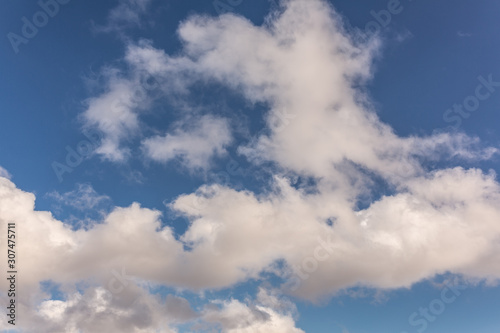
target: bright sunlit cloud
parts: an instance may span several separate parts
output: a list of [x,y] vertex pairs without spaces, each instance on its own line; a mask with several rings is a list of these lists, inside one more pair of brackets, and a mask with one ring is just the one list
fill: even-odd
[[[383,35],[366,35],[362,30],[353,28],[331,3],[321,0],[285,0],[260,24],[233,12],[217,16],[193,13],[178,21],[178,49],[171,51],[153,38],[133,38],[129,30],[143,27],[154,1],[119,1],[98,31],[122,34],[120,59],[103,65],[76,118],[83,130],[99,131],[101,137],[92,156],[103,165],[135,174],[142,189],[133,191],[133,201],[114,200],[116,173],[95,168],[96,179],[79,181],[73,189],[51,191],[45,196],[58,206],[52,213],[35,207],[41,195],[23,183],[17,184],[6,170],[0,166],[0,229],[15,220],[20,240],[16,248],[21,258],[18,305],[23,314],[19,327],[26,332],[151,332],[304,333],[294,301],[324,304],[352,288],[371,288],[383,292],[408,287],[443,274],[459,275],[469,282],[483,281],[494,287],[500,277],[500,188],[495,171],[477,165],[497,159],[498,147],[470,133],[440,131],[402,135],[381,117],[367,86],[376,77],[376,65],[385,50]],[[221,171],[220,162],[232,154],[262,172],[250,175],[238,186],[207,181],[207,175]],[[202,182],[190,190],[173,190],[165,211],[157,205],[153,189],[175,187],[175,177],[166,185],[160,175],[174,172]],[[196,104],[215,93],[229,96],[225,102]],[[249,112],[224,112],[236,100]],[[234,296],[241,286],[249,286],[244,297]],[[8,280],[1,279],[1,290],[8,290]],[[86,217],[74,217],[69,210],[77,210]],[[459,31],[459,37],[473,37]],[[99,212],[90,219],[87,212]],[[8,241],[2,232],[0,243]],[[4,321],[0,328],[11,328]],[[148,192],[147,181],[154,183]],[[9,298],[2,292],[2,302]]]

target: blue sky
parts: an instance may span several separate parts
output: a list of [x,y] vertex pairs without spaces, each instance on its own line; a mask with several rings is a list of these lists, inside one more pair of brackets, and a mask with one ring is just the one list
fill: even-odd
[[[21,294],[17,300],[21,314],[16,326],[20,332],[211,332],[337,332],[342,333],[431,332],[496,332],[498,328],[500,207],[499,163],[500,45],[497,37],[500,3],[493,1],[409,1],[237,0],[205,1],[123,0],[94,2],[43,0],[38,3],[10,0],[2,2],[0,60],[0,225],[14,220],[20,231],[18,250],[26,255],[19,264]],[[445,289],[459,283],[458,295]],[[2,283],[2,303],[8,300]],[[0,329],[13,329],[5,320]],[[431,307],[429,318],[421,313]]]

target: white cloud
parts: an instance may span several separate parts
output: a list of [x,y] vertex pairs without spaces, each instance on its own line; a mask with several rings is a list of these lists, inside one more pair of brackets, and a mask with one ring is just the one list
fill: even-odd
[[[380,288],[406,287],[421,280],[447,271],[474,277],[498,279],[500,272],[491,266],[491,261],[500,254],[496,240],[500,234],[500,228],[496,222],[500,216],[500,188],[493,175],[484,175],[478,170],[465,170],[459,168],[439,171],[424,177],[414,178],[400,193],[382,198],[363,211],[356,211],[354,202],[349,200],[342,191],[325,187],[314,193],[299,191],[282,182],[277,192],[265,199],[223,188],[213,189],[208,198],[188,196],[177,200],[174,207],[193,216],[193,222],[183,239],[198,245],[192,252],[206,253],[206,261],[210,260],[208,251],[215,251],[224,261],[244,268],[250,273],[262,269],[278,258],[284,258],[294,272],[306,278],[301,279],[296,295],[313,300],[341,289],[358,285]],[[336,217],[334,227],[329,227],[325,222],[328,217]]]
[[163,162],[167,162],[176,159],[180,159],[182,163],[191,169],[207,169],[210,165],[210,161],[213,156],[220,156],[226,153],[225,147],[231,142],[231,133],[227,119],[216,118],[211,116],[204,116],[202,117],[183,121],[183,123],[165,136],[158,136],[146,139],[143,143],[144,148],[147,156],[156,161]]
[[99,154],[112,161],[124,161],[130,156],[130,149],[120,146],[122,141],[128,137],[133,136],[139,131],[139,123],[137,111],[146,106],[147,102],[143,96],[138,96],[134,93],[138,90],[135,87],[137,83],[134,79],[124,78],[116,71],[112,70],[105,73],[107,85],[103,94],[97,97],[90,98],[86,101],[87,109],[82,115],[85,126],[95,126],[105,135],[96,151]]
[[283,314],[278,312],[271,308],[260,305],[255,305],[250,307],[236,300],[221,301],[214,307],[207,307],[203,315],[203,319],[209,323],[216,324],[220,332],[229,333],[251,333],[262,332],[285,333],[304,333],[304,331],[295,327],[294,319],[288,314]]
[[[40,314],[56,328],[72,329],[84,320],[74,310],[82,297],[93,305],[83,311],[111,332],[119,325],[138,331],[161,327],[164,308],[149,312],[144,324],[144,311],[158,305],[153,296],[145,295],[148,307],[122,309],[106,291],[114,270],[124,270],[137,283],[146,282],[193,290],[230,287],[239,282],[258,277],[265,271],[272,271],[283,277],[293,273],[300,283],[293,292],[296,296],[314,301],[353,286],[384,288],[405,287],[445,271],[495,282],[499,277],[500,187],[494,174],[475,169],[452,168],[428,171],[422,163],[452,157],[472,160],[489,158],[497,149],[484,149],[478,140],[462,134],[440,134],[424,137],[398,137],[390,127],[379,120],[369,101],[357,87],[372,76],[372,61],[378,50],[377,39],[364,44],[343,29],[342,20],[326,3],[318,0],[290,0],[284,3],[284,11],[259,27],[244,19],[232,15],[210,18],[197,16],[187,19],[178,30],[185,49],[175,58],[145,42],[129,46],[125,59],[133,69],[129,77],[110,71],[106,92],[90,100],[83,116],[87,126],[97,126],[106,136],[98,152],[110,160],[124,161],[130,153],[125,144],[129,138],[141,132],[140,111],[149,105],[132,97],[139,70],[146,70],[180,91],[185,90],[196,80],[216,80],[242,93],[247,100],[265,102],[270,106],[266,120],[271,133],[262,135],[239,149],[254,162],[271,161],[278,167],[272,185],[259,194],[215,185],[201,187],[197,192],[180,196],[170,205],[173,210],[189,218],[190,223],[185,233],[177,235],[160,221],[160,213],[135,203],[125,208],[117,207],[98,224],[87,230],[72,230],[49,213],[34,210],[34,195],[22,191],[6,178],[0,178],[0,229],[9,221],[16,221],[23,241],[18,248],[24,255],[21,306],[33,307],[29,295],[38,295],[39,282],[49,280],[68,286],[90,280],[98,286],[64,301],[48,300],[40,306]],[[206,168],[212,156],[222,154],[231,137],[228,121],[214,116],[205,116],[190,123],[183,122],[162,137],[147,138],[143,141],[148,157],[164,162],[179,158],[189,168]],[[254,305],[234,300],[219,301],[204,309],[201,320],[217,325],[226,332],[299,332],[289,311],[278,308],[272,295],[261,295]],[[359,210],[356,205],[361,196],[379,190],[373,183],[373,175],[381,176],[393,191]],[[313,179],[313,186],[300,182],[292,187],[284,173]],[[186,308],[175,317],[185,320],[193,314]],[[283,270],[275,266],[277,261],[285,263]],[[92,322],[83,327],[92,332]]]
[[[494,151],[469,150],[479,142],[462,135],[443,134],[422,138],[416,137],[398,138],[387,125],[381,123],[351,84],[353,78],[369,77],[373,46],[355,44],[341,27],[338,16],[323,1],[289,1],[284,14],[264,27],[256,27],[246,20],[230,15],[215,19],[194,17],[184,23],[179,31],[191,61],[170,58],[161,52],[152,52],[150,44],[142,44],[146,50],[133,57],[136,64],[147,63],[158,72],[169,69],[169,61],[185,63],[200,74],[218,79],[243,91],[250,100],[268,100],[272,108],[270,114],[290,109],[298,117],[281,128],[273,128],[270,137],[262,136],[244,151],[250,155],[274,161],[283,169],[317,178],[313,190],[291,187],[283,177],[276,177],[273,191],[263,195],[216,186],[202,187],[198,193],[179,197],[172,205],[173,209],[190,217],[192,223],[178,241],[168,227],[160,228],[159,213],[133,205],[127,208],[116,208],[102,223],[87,231],[72,232],[45,213],[32,211],[32,197],[7,185],[10,194],[24,198],[22,215],[11,217],[21,221],[35,220],[30,224],[34,239],[41,231],[54,236],[38,246],[47,246],[46,251],[25,249],[26,253],[33,253],[32,282],[53,278],[63,282],[85,277],[102,276],[102,267],[109,267],[111,263],[124,265],[130,274],[169,285],[197,289],[227,287],[251,277],[256,277],[278,260],[284,260],[293,271],[297,272],[305,257],[313,255],[321,237],[331,235],[335,253],[326,259],[302,283],[297,295],[311,299],[357,284],[387,288],[406,286],[444,271],[483,276],[496,277],[498,273],[484,264],[496,250],[494,238],[499,232],[492,219],[498,218],[498,185],[493,178],[475,170],[449,169],[426,175],[417,158],[437,159],[444,154],[468,158],[487,157]],[[190,167],[204,167],[212,153],[219,153],[228,140],[226,122],[206,116],[191,129],[183,127],[164,137],[146,141],[150,157],[165,161],[179,157]],[[100,128],[118,141],[126,135],[124,129],[136,128],[137,116],[128,106],[120,110],[118,120],[106,114],[105,108],[121,90],[128,91],[130,85],[111,74],[111,91],[91,102],[85,116],[96,121]],[[360,213],[355,209],[358,196],[374,190],[368,172],[378,173],[395,184],[396,194],[383,198]],[[417,185],[425,183],[424,189],[437,188],[450,177],[459,185],[436,197],[424,196]],[[448,229],[463,242],[471,241],[474,245],[462,257],[453,254],[462,252],[458,244],[447,239]],[[51,262],[62,246],[66,249],[56,268]],[[437,250],[447,261],[428,253],[427,246]],[[333,228],[324,222],[331,217],[336,219]],[[138,250],[130,247],[132,241],[144,245]],[[394,255],[394,263],[382,259]]]
[[421,171],[414,158],[433,156],[436,152],[454,154],[460,151],[470,152],[471,139],[460,135],[441,134],[424,138],[419,137],[399,138],[390,127],[379,120],[362,91],[353,87],[372,76],[372,61],[378,50],[378,43],[375,39],[364,44],[354,39],[342,27],[342,20],[325,1],[286,1],[286,9],[281,16],[261,27],[254,26],[245,19],[231,15],[225,15],[218,18],[194,17],[184,22],[178,32],[184,44],[185,57],[174,61],[186,64],[187,69],[204,78],[215,79],[243,93],[248,100],[267,102],[270,106],[267,119],[272,134],[261,136],[246,147],[240,147],[240,151],[255,161],[270,160],[276,162],[282,167],[303,174],[335,180],[339,178],[335,168],[348,161],[394,181],[401,176],[401,167],[413,173]]
[[339,175],[335,169],[347,162],[376,173],[392,182],[397,182],[410,175],[422,173],[418,160],[439,157],[445,154],[473,158],[489,157],[496,149],[485,151],[478,149],[477,140],[461,134],[438,134],[426,137],[398,137],[389,126],[381,122],[362,91],[355,87],[371,77],[373,57],[377,54],[379,42],[375,39],[365,42],[344,30],[341,18],[323,1],[286,1],[284,13],[269,19],[266,25],[259,27],[240,17],[229,15],[213,18],[195,16],[183,22],[178,31],[184,46],[181,56],[172,57],[144,42],[129,46],[126,59],[138,69],[145,70],[166,82],[177,91],[186,91],[194,81],[216,80],[241,92],[249,101],[263,101],[270,105],[266,119],[272,134],[258,137],[246,146],[239,147],[239,151],[255,162],[271,160],[283,168],[311,176],[337,181]]
[[[170,227],[160,228],[159,213],[134,205],[127,208],[117,208],[100,224],[87,231],[81,230],[73,231],[46,213],[33,211],[34,196],[17,189],[5,178],[0,189],[0,215],[2,223],[16,221],[25,241],[18,246],[25,256],[26,291],[36,287],[39,281],[50,280],[60,283],[72,283],[92,277],[101,281],[108,280],[113,267],[126,269],[127,274],[140,279],[193,290],[227,287],[257,275],[278,260],[283,259],[293,271],[304,270],[304,260],[308,257],[314,258],[320,243],[326,243],[327,251],[323,250],[316,269],[305,273],[308,277],[303,280],[296,294],[304,298],[313,299],[358,284],[383,288],[408,286],[424,278],[448,271],[473,277],[499,278],[500,272],[491,262],[497,258],[500,228],[496,222],[500,217],[500,190],[492,175],[487,176],[476,170],[451,169],[438,172],[425,178],[415,178],[402,193],[382,198],[365,210],[357,212],[352,201],[335,189],[323,188],[314,193],[296,189],[277,178],[276,190],[265,196],[257,197],[253,194],[216,186],[208,187],[198,193],[180,197],[172,204],[174,209],[190,216],[192,222],[180,240],[176,240]],[[324,222],[332,216],[337,218],[333,228]],[[39,234],[50,235],[41,241]]]
[[[28,312],[23,317],[23,322],[18,325],[26,332],[49,333],[55,332],[88,333],[105,331],[111,333],[144,333],[148,332],[169,333],[175,333],[179,332],[176,326],[180,324],[189,326],[191,332],[213,332],[212,328],[217,328],[219,332],[228,333],[254,333],[258,332],[295,333],[303,333],[303,331],[295,327],[295,322],[292,314],[261,303],[259,299],[242,302],[235,300],[213,300],[206,304],[200,312],[194,311],[186,299],[170,294],[163,300],[134,285],[124,292],[114,294],[104,287],[87,287],[84,292],[76,291],[66,292],[64,300],[41,300],[34,311]],[[0,328],[7,328],[2,322]]]
[[133,303],[123,295],[116,296],[103,287],[91,287],[86,289],[83,294],[77,291],[67,294],[67,300],[44,300],[38,306],[36,312],[27,313],[21,326],[29,332],[38,332],[42,333],[63,332],[73,333],[82,332],[86,333],[97,332],[103,332],[116,333],[120,332],[135,333],[159,332],[164,333],[177,333],[175,329],[171,327],[167,310],[160,300],[139,290],[134,295],[135,299]]
[[[126,65],[126,69],[119,69],[115,67],[104,67],[97,79],[92,80],[92,86],[103,87],[95,95],[85,101],[85,111],[80,115],[84,128],[96,128],[104,135],[100,145],[95,152],[108,160],[115,162],[126,162],[134,153],[129,146],[138,137],[142,134],[145,126],[140,119],[141,114],[146,113],[156,100],[166,96],[171,97],[176,96],[173,101],[177,107],[189,114],[183,120],[189,122],[184,124],[179,120],[176,128],[178,132],[194,123],[198,123],[202,129],[208,126],[218,126],[223,132],[219,140],[228,141],[223,137],[227,131],[222,124],[223,120],[218,120],[214,117],[205,117],[206,126],[203,123],[203,119],[193,120],[195,112],[178,98],[186,93],[186,83],[188,79],[181,74],[172,76],[172,71],[177,71],[177,64],[166,64],[166,56],[163,51],[154,49],[149,41],[140,41],[139,43],[128,45],[126,54],[123,60]],[[165,129],[159,129],[152,127],[155,131],[162,131]],[[165,80],[168,75],[169,81]],[[215,119],[211,123],[210,119]]]

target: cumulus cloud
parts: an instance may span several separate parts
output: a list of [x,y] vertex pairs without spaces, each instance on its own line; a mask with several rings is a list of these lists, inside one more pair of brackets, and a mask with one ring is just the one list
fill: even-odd
[[[466,171],[460,168],[438,172],[423,179],[415,179],[406,190],[396,195],[384,197],[365,210],[355,212],[353,204],[334,191],[311,193],[292,187],[284,180],[277,180],[276,191],[265,196],[257,197],[253,194],[214,185],[197,193],[180,197],[172,204],[172,208],[190,217],[192,223],[178,241],[169,227],[160,227],[159,212],[141,208],[137,203],[127,208],[117,208],[106,217],[105,221],[89,230],[71,230],[48,213],[34,211],[34,196],[17,189],[10,181],[2,179],[0,213],[3,222],[16,221],[25,241],[19,247],[25,255],[25,288],[36,288],[39,281],[52,280],[58,283],[71,283],[90,278],[107,281],[113,267],[126,269],[127,274],[143,280],[194,290],[227,287],[251,277],[256,277],[278,260],[285,260],[290,271],[304,276],[296,295],[313,300],[328,293],[359,284],[383,288],[402,287],[446,271],[477,277],[497,278],[500,273],[491,262],[498,256],[499,218],[499,187],[492,175],[485,175],[479,170]],[[304,264],[307,256],[316,260],[316,268]],[[324,222],[331,216],[337,220],[333,226]],[[50,236],[40,241],[39,234]],[[390,257],[393,261],[381,260]]]
[[[493,174],[485,175],[480,171],[457,168],[438,171],[423,177],[415,178],[398,194],[383,197],[364,210],[355,210],[355,203],[345,198],[341,192],[326,188],[312,194],[294,188],[282,180],[275,194],[265,199],[228,189],[212,188],[209,193],[179,198],[174,207],[191,215],[194,222],[184,236],[185,240],[196,244],[207,253],[209,248],[221,254],[230,253],[236,257],[222,255],[226,263],[233,261],[250,272],[264,268],[278,258],[284,258],[294,275],[288,282],[298,285],[290,286],[296,295],[313,300],[327,293],[332,294],[342,289],[358,285],[380,288],[407,287],[416,282],[446,272],[496,279],[499,273],[491,264],[492,257],[498,257],[499,217],[499,187]],[[336,222],[331,226],[325,222],[332,216]],[[288,239],[295,239],[292,245]]]
[[47,300],[40,303],[36,312],[29,315],[26,322],[34,324],[30,329],[41,333],[64,332],[119,332],[142,333],[150,332],[153,327],[155,332],[168,333],[176,333],[175,329],[169,328],[168,315],[164,304],[153,296],[146,294],[141,295],[132,304],[121,298],[113,297],[108,289],[100,287],[88,288],[82,295],[78,292],[68,295],[67,300]]
[[186,69],[201,77],[215,79],[241,92],[248,100],[265,102],[270,106],[267,116],[267,123],[272,133],[260,135],[247,146],[241,146],[239,151],[255,161],[273,161],[283,168],[311,176],[334,179],[339,178],[334,169],[347,161],[391,180],[404,176],[402,169],[409,173],[419,173],[420,169],[416,159],[432,156],[436,153],[455,155],[465,151],[471,155],[473,139],[460,135],[441,134],[428,137],[398,137],[391,127],[381,122],[358,86],[372,76],[372,62],[378,50],[376,38],[364,43],[344,30],[342,20],[325,1],[284,1],[285,9],[281,15],[264,26],[255,26],[245,19],[231,15],[224,15],[218,18],[195,17],[183,23],[179,29],[179,35],[184,43],[185,56],[167,61],[185,64]]
[[230,143],[231,139],[230,129],[227,120],[205,115],[204,117],[192,119],[191,121],[184,121],[183,126],[188,128],[178,127],[169,134],[165,136],[158,136],[146,139],[143,143],[144,148],[147,156],[156,161],[165,162],[178,159],[190,169],[207,169],[210,165],[210,160],[212,156],[218,156],[223,155],[226,151],[225,147]]
[[[0,181],[0,226],[5,228],[7,222],[15,222],[18,233],[23,235],[23,242],[18,242],[17,249],[24,256],[19,268],[24,272],[17,284],[24,292],[17,297],[19,312],[24,319],[22,325],[26,331],[49,332],[94,332],[101,329],[110,332],[149,332],[153,329],[160,332],[176,332],[172,326],[201,317],[189,309],[189,304],[182,298],[170,296],[163,302],[149,292],[158,284],[177,286],[206,286],[204,274],[213,269],[208,263],[199,276],[193,272],[199,272],[195,266],[199,262],[189,258],[190,254],[184,250],[182,243],[176,240],[168,227],[160,228],[159,212],[141,208],[136,203],[128,208],[118,208],[108,216],[103,224],[93,226],[90,230],[71,230],[68,226],[53,218],[50,213],[34,211],[34,195],[19,190],[8,180],[3,177]],[[62,291],[65,299],[54,299],[41,290],[42,281],[50,281]],[[275,311],[268,310],[272,319],[288,327],[292,322]],[[3,280],[0,284],[1,290],[6,290],[7,282]],[[3,292],[0,297],[5,300],[7,296]],[[217,320],[209,316],[212,323]],[[40,239],[41,234],[48,235]],[[3,235],[2,244],[6,243]],[[191,280],[183,282],[186,278]]]
[[139,122],[137,111],[143,109],[147,103],[144,96],[137,96],[135,87],[138,83],[137,78],[128,78],[124,77],[116,70],[111,70],[104,73],[106,80],[105,92],[99,96],[90,98],[85,103],[88,109],[81,115],[86,127],[94,127],[101,131],[104,135],[100,145],[95,152],[109,160],[117,162],[124,161],[130,156],[130,149],[121,146],[121,142],[128,137],[138,133],[139,129]]
[[[197,79],[214,79],[242,93],[248,100],[266,102],[270,107],[266,118],[269,130],[239,149],[254,162],[271,161],[282,171],[316,179],[312,189],[291,186],[283,177],[276,177],[273,191],[266,196],[222,187],[202,187],[198,193],[179,197],[171,207],[191,218],[191,226],[180,239],[193,249],[184,255],[183,271],[190,271],[194,266],[201,275],[195,279],[184,277],[182,282],[193,287],[222,287],[255,275],[283,258],[292,272],[299,273],[305,257],[315,254],[318,244],[326,243],[318,237],[326,234],[333,253],[312,271],[300,274],[300,287],[295,293],[310,300],[357,284],[386,288],[402,287],[441,272],[474,273],[462,256],[452,260],[423,261],[434,236],[438,239],[440,253],[458,250],[445,238],[448,227],[471,241],[470,230],[477,226],[459,209],[457,197],[448,204],[457,209],[450,212],[431,198],[421,198],[415,184],[424,183],[426,188],[439,185],[448,177],[454,177],[458,184],[472,183],[483,191],[482,202],[464,200],[463,209],[477,210],[476,205],[489,207],[490,219],[482,219],[490,235],[497,235],[496,225],[488,222],[496,216],[497,184],[492,176],[485,176],[479,170],[448,169],[428,172],[423,163],[452,157],[471,160],[491,158],[496,148],[483,148],[478,140],[462,134],[441,133],[425,137],[398,137],[388,125],[381,122],[362,91],[357,86],[371,77],[373,58],[378,51],[376,38],[367,42],[347,33],[339,16],[325,1],[285,1],[283,12],[268,21],[266,25],[256,26],[241,17],[226,14],[216,18],[193,16],[178,28],[184,47],[181,56],[172,57],[146,43],[129,48],[127,55],[130,62],[166,78],[169,73],[181,74],[186,89]],[[174,147],[184,147],[184,155],[189,164],[196,165],[196,147],[187,148],[178,142],[200,142],[199,131],[181,132],[146,140],[150,156],[160,160],[168,160],[180,155]],[[365,193],[377,191],[371,177],[375,174],[386,180],[396,193],[383,197],[361,212],[357,210],[356,201]],[[468,253],[479,264],[485,255],[495,249],[495,241],[489,237],[488,246]],[[388,255],[401,259],[397,264],[372,266]],[[385,222],[370,223],[377,215]],[[411,206],[414,201],[423,202],[421,206]],[[413,254],[415,261],[408,260],[408,252]],[[287,239],[298,239],[292,246]],[[409,239],[419,239],[415,246]],[[334,219],[333,227],[325,222]],[[399,210],[409,215],[398,216]],[[457,229],[453,222],[465,228]],[[218,269],[209,271],[207,265]]]
[[[251,102],[263,102],[270,106],[265,119],[270,132],[256,137],[246,145],[239,146],[239,151],[254,162],[273,161],[281,168],[314,177],[327,178],[335,182],[339,177],[335,169],[347,163],[376,173],[392,182],[398,182],[402,178],[422,172],[419,161],[429,158],[458,155],[465,158],[487,158],[497,149],[477,149],[477,140],[464,135],[443,133],[425,137],[398,137],[388,125],[381,122],[359,85],[373,76],[372,63],[379,50],[379,41],[375,38],[368,40],[346,31],[342,19],[325,1],[285,1],[283,12],[270,18],[264,26],[256,26],[244,18],[228,14],[215,18],[194,15],[179,26],[179,36],[184,46],[180,56],[171,56],[146,41],[128,45],[125,61],[136,71],[145,71],[161,81],[165,95],[173,88],[177,92],[188,92],[192,83],[216,80],[241,93]],[[145,141],[158,143],[159,138]],[[199,136],[195,132],[194,141]]]
[[[80,309],[112,331],[127,327],[132,331],[162,327],[168,302],[180,303],[184,310],[168,323],[188,320],[195,316],[183,300],[171,299],[155,310],[146,311],[160,304],[152,295],[144,294],[146,308],[138,305],[125,310],[108,297],[117,273],[128,276],[138,285],[149,283],[196,291],[229,287],[251,278],[260,279],[263,272],[272,272],[284,280],[282,290],[304,299],[315,301],[349,287],[400,288],[445,272],[494,281],[500,278],[498,265],[500,230],[500,188],[495,174],[456,166],[434,170],[426,165],[433,162],[489,159],[498,149],[483,147],[479,140],[463,134],[444,133],[427,136],[398,137],[390,126],[381,122],[360,86],[373,75],[372,62],[378,51],[379,40],[364,41],[358,34],[346,31],[341,18],[326,2],[318,0],[290,0],[262,26],[256,26],[246,19],[229,14],[214,18],[194,15],[182,23],[178,31],[184,49],[173,57],[145,42],[129,45],[124,59],[133,70],[129,76],[110,70],[104,93],[89,100],[83,116],[87,126],[95,126],[106,135],[98,152],[110,160],[123,161],[132,153],[126,140],[141,133],[141,110],[147,109],[149,97],[135,98],[134,87],[143,69],[177,91],[188,91],[197,80],[214,80],[237,91],[249,102],[261,102],[269,106],[265,119],[268,129],[238,148],[252,163],[272,162],[274,177],[268,187],[258,192],[205,184],[194,193],[179,195],[169,207],[190,221],[187,230],[179,236],[161,221],[160,212],[139,206],[117,207],[89,230],[72,230],[49,213],[34,210],[34,195],[23,191],[6,178],[0,178],[0,229],[9,221],[16,221],[23,240],[18,249],[23,255],[23,293],[19,299],[27,308],[34,303],[27,295],[40,295],[39,282],[48,280],[68,287],[83,281],[93,284],[86,292],[68,293],[67,300],[39,300],[39,317],[69,330],[83,320],[75,309]],[[223,154],[231,139],[230,121],[213,115],[195,116],[186,117],[162,135],[141,140],[147,156],[162,163],[177,159],[190,168],[208,168],[211,157]],[[295,327],[292,312],[278,307],[275,296],[263,294],[254,305],[236,300],[219,300],[204,308],[196,319],[203,325],[213,325],[225,332],[303,332]],[[390,190],[382,193],[374,178],[383,180]],[[359,199],[371,194],[367,207],[359,208]],[[92,305],[92,310],[79,303],[82,298]],[[299,180],[292,184],[290,174]]]
[[228,333],[247,333],[258,332],[293,333],[304,333],[304,331],[295,327],[294,319],[287,313],[283,314],[278,312],[272,308],[257,304],[258,305],[249,306],[236,300],[214,302],[214,307],[207,307],[203,314],[203,320],[210,324],[214,324],[221,332]]

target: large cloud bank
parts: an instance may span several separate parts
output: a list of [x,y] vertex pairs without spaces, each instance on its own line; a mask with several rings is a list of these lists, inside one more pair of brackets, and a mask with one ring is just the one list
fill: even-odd
[[[378,118],[359,86],[372,76],[374,58],[380,48],[378,38],[363,39],[359,33],[348,31],[338,14],[325,2],[317,0],[289,0],[260,27],[233,14],[218,17],[192,16],[181,24],[178,31],[184,50],[174,57],[144,41],[129,44],[124,59],[131,71],[126,76],[108,69],[105,92],[88,100],[82,119],[105,135],[98,153],[110,160],[123,163],[135,153],[125,140],[135,136],[142,142],[138,152],[155,161],[165,163],[178,158],[187,169],[210,169],[212,159],[225,154],[232,141],[231,121],[219,115],[189,114],[169,130],[153,137],[143,137],[141,116],[153,98],[146,93],[138,101],[131,92],[145,71],[161,82],[162,94],[168,97],[173,91],[181,95],[198,81],[213,80],[234,90],[249,102],[262,102],[269,106],[266,119],[268,129],[236,148],[254,164],[272,163],[275,174],[268,190],[256,193],[220,185],[204,185],[195,193],[180,195],[169,207],[191,221],[186,233],[176,236],[171,228],[162,226],[160,213],[134,204],[129,207],[117,207],[101,222],[88,229],[73,230],[49,213],[34,210],[34,195],[17,188],[7,177],[0,178],[0,228],[15,220],[23,240],[18,245],[23,267],[21,303],[38,332],[94,332],[96,325],[107,332],[175,332],[177,323],[195,322],[201,330],[212,325],[225,332],[303,332],[295,327],[293,312],[279,308],[275,296],[262,291],[255,303],[224,299],[202,309],[192,310],[186,300],[173,296],[163,300],[148,292],[148,286],[159,285],[194,291],[229,287],[269,271],[283,278],[282,292],[313,301],[353,286],[384,288],[408,287],[419,281],[446,272],[493,281],[499,278],[500,240],[500,188],[495,174],[457,166],[433,170],[425,163],[452,158],[456,161],[489,159],[497,150],[482,147],[480,140],[461,134],[442,133],[424,137],[400,137]],[[47,280],[65,287],[66,300],[46,300],[39,284]],[[392,190],[359,210],[360,198],[377,192],[376,179],[381,179]],[[130,276],[126,292],[115,292],[116,272]],[[290,176],[299,177],[300,181],[292,183]]]

